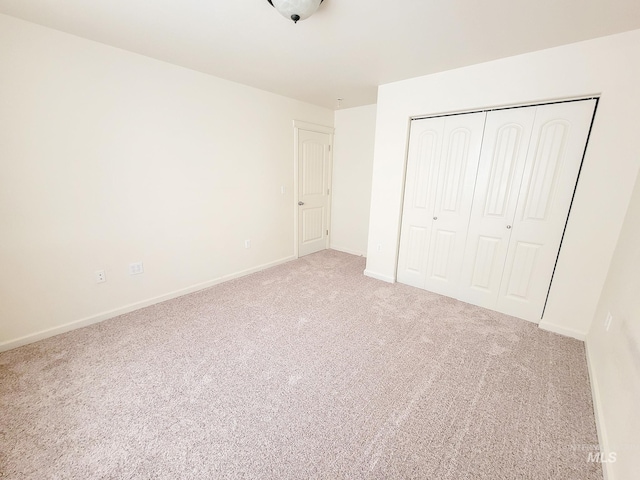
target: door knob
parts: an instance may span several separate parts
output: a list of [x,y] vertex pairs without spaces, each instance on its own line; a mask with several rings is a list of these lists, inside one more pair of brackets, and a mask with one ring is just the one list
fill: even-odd
[[298,203],[299,207],[300,206],[304,205],[304,202],[300,201]]
[[432,218],[434,219],[432,220],[436,220],[439,218],[436,216]]
[[508,226],[505,228],[510,229],[513,227],[511,225],[506,225]]

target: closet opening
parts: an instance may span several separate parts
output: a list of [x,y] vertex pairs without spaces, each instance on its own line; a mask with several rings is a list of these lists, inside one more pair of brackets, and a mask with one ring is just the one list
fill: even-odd
[[538,323],[542,317],[559,254],[598,100],[594,97],[555,102],[454,113],[415,118],[411,122],[406,172],[397,272],[398,281]]

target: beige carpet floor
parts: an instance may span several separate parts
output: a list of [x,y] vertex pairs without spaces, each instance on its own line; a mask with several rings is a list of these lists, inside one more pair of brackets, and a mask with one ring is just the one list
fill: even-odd
[[1,354],[0,359],[0,479],[14,479],[563,479],[602,479],[601,465],[588,462],[584,446],[597,443],[583,343],[539,330],[536,325],[407,286],[388,284],[362,276],[365,259],[333,251],[325,251],[243,278]]

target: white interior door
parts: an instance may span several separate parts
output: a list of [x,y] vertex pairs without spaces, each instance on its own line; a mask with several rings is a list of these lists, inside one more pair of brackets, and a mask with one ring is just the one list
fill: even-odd
[[424,288],[426,277],[428,248],[430,243],[430,233],[435,203],[435,197],[438,169],[441,154],[442,140],[444,133],[445,117],[414,120],[411,125],[406,177],[397,278],[399,282],[417,287]]
[[475,185],[486,113],[480,112],[470,114],[447,116],[445,120],[442,149],[437,176],[434,207],[431,225],[425,282],[423,288],[444,295],[455,296],[457,293]]
[[535,322],[540,320],[546,299],[585,149],[596,102],[596,100],[585,101],[539,106],[537,110],[514,222],[496,310]]
[[504,267],[529,144],[537,107],[529,107],[488,112],[487,117],[473,203],[472,207],[458,297],[460,300],[488,308],[495,309]]
[[298,253],[300,257],[328,248],[328,221],[330,168],[331,154],[330,149],[331,139],[329,134],[304,130],[298,130]]

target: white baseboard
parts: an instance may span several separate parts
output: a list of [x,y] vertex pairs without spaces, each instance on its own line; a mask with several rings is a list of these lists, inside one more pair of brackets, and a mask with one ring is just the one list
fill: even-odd
[[572,338],[583,341],[586,339],[586,333],[576,330],[557,325],[550,323],[546,323],[542,320],[539,324],[539,328],[543,330],[555,333]]
[[[595,368],[592,362],[592,358],[589,352],[589,341],[585,341],[585,347],[588,370],[590,381],[592,396],[598,439],[602,454],[607,458],[611,450],[609,444],[606,432],[604,417],[602,407],[600,392],[597,380]],[[602,462],[603,474],[604,480],[614,480],[614,476],[611,470],[609,462]]]
[[297,259],[293,256],[289,256],[272,262],[248,269],[230,274],[205,282],[197,284],[159,296],[137,302],[71,322],[0,343],[0,352],[6,351],[57,335],[73,330],[87,326],[155,304],[204,289],[237,278],[244,276]]
[[359,256],[366,257],[366,252],[364,252],[358,251],[343,247],[334,245],[330,245],[330,249],[334,250],[353,255]]
[[389,283],[395,283],[396,281],[394,277],[389,276],[370,271],[370,270],[365,269],[364,274],[366,276],[379,280]]

